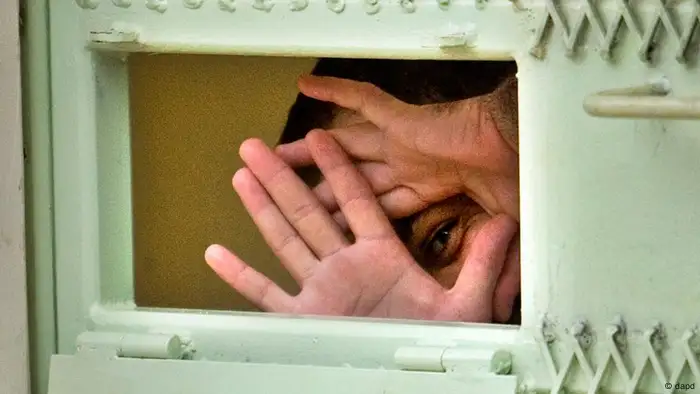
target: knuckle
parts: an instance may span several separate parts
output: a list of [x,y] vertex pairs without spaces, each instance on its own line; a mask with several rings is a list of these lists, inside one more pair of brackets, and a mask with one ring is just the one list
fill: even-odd
[[345,210],[354,206],[361,205],[369,205],[369,197],[365,190],[359,188],[355,188],[347,191],[340,204],[341,209]]
[[294,242],[296,238],[296,234],[294,234],[290,232],[290,233],[285,234],[276,242],[272,245],[270,245],[273,250],[276,254],[278,253],[282,253],[286,247],[287,248],[292,242]]
[[286,166],[282,165],[277,168],[273,171],[266,177],[261,177],[260,180],[267,190],[269,186],[284,182],[285,177],[287,174],[287,170],[290,169]]
[[375,85],[367,82],[362,82],[359,90],[361,94],[360,97],[362,98],[361,103],[364,106],[369,105],[371,101],[375,101],[383,97],[385,93],[381,89]]
[[266,279],[261,285],[259,292],[258,298],[261,302],[263,305],[267,305],[271,304],[269,301],[269,296],[270,298],[271,291],[274,285],[272,281],[270,279]]
[[311,202],[307,202],[302,204],[297,205],[291,210],[287,216],[291,223],[296,223],[302,220],[307,217],[311,216],[314,212],[318,210],[319,206],[317,203]]
[[359,86],[359,90],[364,94],[370,95],[374,95],[382,93],[382,91],[375,85],[369,82],[360,82]]

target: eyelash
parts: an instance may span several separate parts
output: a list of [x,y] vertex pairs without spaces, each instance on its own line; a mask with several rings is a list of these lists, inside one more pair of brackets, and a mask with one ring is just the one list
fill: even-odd
[[[426,240],[422,247],[426,260],[432,260],[434,264],[430,268],[440,268],[445,265],[449,264],[449,258],[446,258],[445,251],[451,249],[449,247],[453,236],[452,232],[459,222],[459,218],[455,218],[442,223]],[[445,232],[447,232],[447,238],[442,247],[439,251],[435,251],[433,246],[436,241],[438,236]]]

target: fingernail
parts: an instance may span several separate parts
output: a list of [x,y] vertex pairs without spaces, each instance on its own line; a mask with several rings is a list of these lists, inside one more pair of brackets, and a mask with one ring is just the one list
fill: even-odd
[[310,77],[309,75],[306,75],[299,77],[298,82],[299,87],[303,87],[307,85]]
[[312,82],[318,78],[312,74],[306,74],[308,75],[303,75],[299,78],[299,82],[306,83],[310,83],[308,82],[314,83]]
[[207,264],[214,268],[214,266],[219,265],[223,258],[224,252],[225,254],[225,250],[221,245],[213,244],[208,247],[205,251],[204,257]]
[[259,138],[249,138],[242,142],[239,148],[239,156],[245,160],[245,156],[247,156],[255,150],[257,145],[258,147],[263,146],[267,147],[267,144]]
[[239,184],[245,175],[245,167],[238,169],[234,174],[232,178],[232,183],[235,185]]
[[254,139],[250,138],[245,140],[244,140],[239,147],[239,148],[238,152],[240,157],[242,158],[247,155],[247,153],[251,148],[250,144],[254,144]]

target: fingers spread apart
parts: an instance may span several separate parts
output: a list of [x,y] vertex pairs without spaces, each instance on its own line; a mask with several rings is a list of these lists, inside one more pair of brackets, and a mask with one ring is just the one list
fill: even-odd
[[234,187],[240,196],[245,206],[268,243],[296,279],[302,281],[318,261],[348,245],[348,241],[330,214],[323,207],[313,193],[282,160],[277,157],[262,141],[253,139],[244,142],[240,149],[241,156],[248,167],[238,171],[233,180]]
[[[356,167],[360,173],[369,183],[374,195],[380,195],[394,189],[397,185],[391,169],[385,164],[372,162],[356,164]],[[332,188],[328,182],[324,180],[319,185],[314,188],[314,192],[322,204],[331,212],[337,211],[338,205],[335,199]]]
[[270,198],[265,190],[249,169],[245,168],[236,172],[232,181],[234,188],[239,195],[244,205],[269,246],[296,281],[300,283],[312,273],[319,261],[296,230],[292,227],[278,207]]
[[245,297],[263,310],[275,312],[292,312],[294,309],[294,299],[273,282],[269,279],[248,265],[231,252],[219,245],[212,245],[205,251],[205,259],[207,263],[218,276]]
[[339,207],[343,213],[356,239],[390,237],[394,232],[387,217],[382,210],[370,186],[353,164],[339,145],[328,132],[315,131],[308,134],[306,138],[312,156],[332,190]]

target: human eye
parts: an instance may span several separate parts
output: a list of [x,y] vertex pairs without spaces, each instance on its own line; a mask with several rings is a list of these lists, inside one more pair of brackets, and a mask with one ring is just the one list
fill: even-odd
[[443,202],[432,205],[421,212],[394,225],[397,232],[421,267],[427,272],[432,274],[445,268],[460,260],[464,248],[468,246],[470,230],[475,225],[475,221],[484,213],[480,207],[466,196],[457,196]]
[[423,257],[423,261],[426,269],[440,269],[452,263],[452,258],[458,250],[461,243],[460,217],[449,219],[440,223],[430,234],[425,240],[421,246]]

